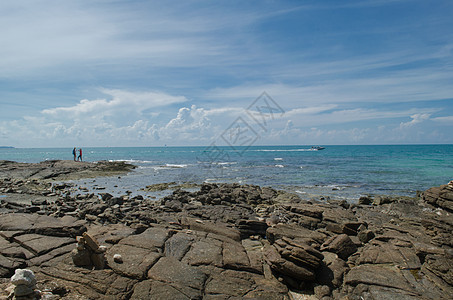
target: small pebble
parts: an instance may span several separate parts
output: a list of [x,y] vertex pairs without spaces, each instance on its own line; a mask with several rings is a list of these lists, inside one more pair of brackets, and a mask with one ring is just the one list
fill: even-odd
[[114,260],[114,262],[118,263],[122,263],[123,261],[122,256],[119,254],[114,254],[113,258]]

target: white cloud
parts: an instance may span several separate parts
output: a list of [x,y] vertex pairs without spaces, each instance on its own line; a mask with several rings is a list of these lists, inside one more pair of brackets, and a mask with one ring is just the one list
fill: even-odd
[[174,96],[159,92],[136,92],[114,89],[101,89],[102,93],[112,96],[111,100],[104,99],[90,100],[84,99],[74,106],[66,107],[60,107],[42,110],[42,114],[56,116],[61,115],[66,117],[69,116],[104,115],[123,114],[130,111],[140,114],[149,109],[178,103],[187,102],[186,98],[182,96]]
[[431,119],[431,120],[444,124],[449,124],[453,125],[453,116],[447,116],[443,117],[436,117]]
[[331,110],[332,110],[338,107],[338,105],[336,104],[329,104],[327,105],[315,106],[311,107],[297,108],[291,110],[287,112],[285,112],[285,116],[288,117],[304,115],[310,115],[317,114]]
[[422,114],[418,113],[420,114],[415,114],[410,116],[412,120],[408,122],[402,122],[400,123],[400,127],[401,129],[406,128],[408,128],[420,123],[421,123],[429,119],[431,115],[426,113]]

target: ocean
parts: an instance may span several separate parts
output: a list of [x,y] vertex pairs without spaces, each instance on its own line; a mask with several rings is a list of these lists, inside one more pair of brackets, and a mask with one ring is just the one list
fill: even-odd
[[[220,147],[139,147],[83,148],[83,157],[85,161],[96,161],[105,160],[130,162],[138,167],[132,172],[124,176],[76,181],[75,183],[93,188],[103,186],[110,192],[119,194],[129,191],[133,194],[144,194],[143,187],[157,183],[172,182],[181,183],[224,182],[268,186],[297,193],[301,198],[308,199],[324,197],[355,202],[360,196],[381,194],[414,196],[417,191],[447,183],[453,179],[453,145],[337,145],[325,146],[324,150],[314,150],[309,146],[284,146]],[[0,160],[11,160],[21,162],[38,162],[46,160],[72,160],[72,148],[0,148]]]

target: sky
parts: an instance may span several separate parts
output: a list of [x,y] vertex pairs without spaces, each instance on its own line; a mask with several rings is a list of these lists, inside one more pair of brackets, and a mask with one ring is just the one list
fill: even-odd
[[0,1],[0,146],[31,147],[163,146],[250,145],[413,144],[453,143],[453,1],[398,0],[326,1],[175,1],[93,0],[66,1],[56,0]]

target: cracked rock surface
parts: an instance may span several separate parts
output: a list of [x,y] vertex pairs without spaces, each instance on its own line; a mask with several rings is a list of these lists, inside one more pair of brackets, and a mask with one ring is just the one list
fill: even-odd
[[[117,198],[107,194],[69,196],[66,190],[72,187],[64,184],[39,201],[28,204],[2,201],[0,207],[0,297],[6,297],[10,278],[17,269],[31,269],[37,277],[36,288],[52,294],[55,298],[84,299],[292,299],[303,296],[317,299],[449,299],[453,293],[453,248],[450,185],[428,190],[422,197],[383,197],[358,204],[351,204],[340,201],[302,201],[291,194],[257,186],[233,184],[204,184],[192,192],[176,188],[171,195],[158,200],[125,196]],[[107,265],[102,269],[75,266],[71,254],[77,246],[76,237],[88,233],[103,249]],[[36,178],[28,182],[24,177],[34,172],[19,169],[12,177],[0,180],[0,190],[24,198],[32,198],[48,184]],[[49,174],[49,170],[40,170],[37,174]]]

